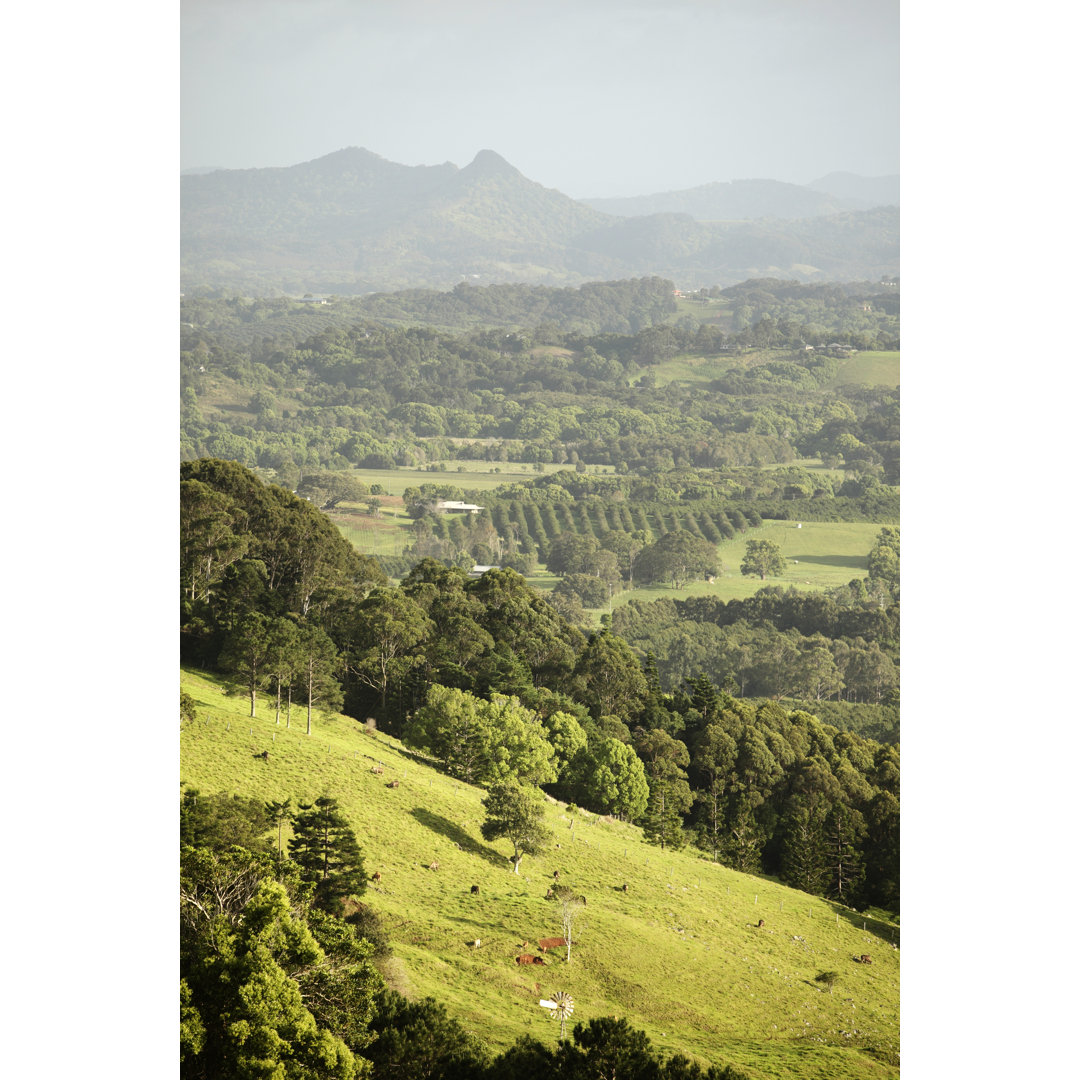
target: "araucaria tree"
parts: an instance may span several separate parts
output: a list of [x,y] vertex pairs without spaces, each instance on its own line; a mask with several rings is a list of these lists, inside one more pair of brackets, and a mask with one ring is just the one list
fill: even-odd
[[772,540],[747,540],[744,558],[740,567],[741,574],[745,576],[759,576],[762,581],[767,575],[774,576],[783,573],[786,567],[786,561],[778,544]]
[[316,884],[315,898],[317,905],[331,911],[347,896],[362,894],[367,885],[362,854],[353,831],[339,809],[337,799],[321,796],[312,804],[301,804],[293,823],[293,836],[289,842],[290,857],[302,867],[307,878]]
[[536,855],[546,849],[554,836],[544,823],[544,797],[538,789],[524,785],[512,778],[491,785],[487,798],[482,801],[487,816],[481,827],[481,834],[486,841],[502,838],[510,840],[514,847],[512,859],[515,875],[519,872],[520,863],[525,854]]

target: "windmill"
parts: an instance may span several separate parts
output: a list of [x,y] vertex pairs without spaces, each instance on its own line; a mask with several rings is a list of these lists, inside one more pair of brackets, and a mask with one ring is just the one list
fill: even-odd
[[561,991],[555,993],[552,1000],[542,1000],[538,1003],[543,1007],[551,1010],[552,1019],[558,1018],[560,1022],[560,1040],[565,1039],[565,1026],[567,1017],[572,1015],[574,1007],[573,998],[567,993]]

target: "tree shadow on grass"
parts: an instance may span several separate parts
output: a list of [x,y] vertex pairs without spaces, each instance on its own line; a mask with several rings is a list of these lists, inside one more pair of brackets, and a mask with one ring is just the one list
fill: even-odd
[[899,928],[864,913],[836,905],[830,905],[840,918],[859,930],[876,937],[884,944],[900,947],[900,933]]
[[483,845],[470,836],[458,825],[441,815],[432,812],[422,807],[416,807],[409,812],[419,823],[455,843],[464,852],[477,855],[501,868],[506,868],[509,859],[494,849]]

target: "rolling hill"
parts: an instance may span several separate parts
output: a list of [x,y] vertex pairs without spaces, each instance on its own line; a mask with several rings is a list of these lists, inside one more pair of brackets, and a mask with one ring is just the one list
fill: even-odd
[[[218,679],[185,669],[181,685],[196,701],[197,719],[181,727],[181,780],[207,793],[226,791],[265,799],[309,799],[325,793],[338,798],[364,849],[367,872],[381,874],[364,896],[389,931],[393,956],[382,964],[387,984],[411,997],[434,996],[465,1026],[497,1051],[528,1033],[551,1045],[558,1031],[537,1002],[561,989],[576,1002],[574,1021],[616,1014],[646,1032],[656,1048],[738,1068],[751,1077],[838,1080],[898,1076],[899,968],[898,927],[765,879],[736,873],[691,851],[675,852],[644,843],[638,828],[549,800],[548,821],[558,845],[543,856],[524,860],[519,876],[510,871],[508,844],[484,842],[480,833],[482,789],[454,781],[382,733],[367,732],[352,719],[317,714],[312,736],[305,736],[302,718],[288,728],[264,702],[251,719],[244,699],[227,695]],[[589,901],[576,926],[571,963],[557,949],[542,967],[520,967],[514,962],[524,942],[533,953],[538,937],[559,935],[558,915],[544,895],[555,870]],[[838,970],[841,979],[831,993],[814,981],[821,970]],[[861,954],[871,955],[871,966],[853,962]]]

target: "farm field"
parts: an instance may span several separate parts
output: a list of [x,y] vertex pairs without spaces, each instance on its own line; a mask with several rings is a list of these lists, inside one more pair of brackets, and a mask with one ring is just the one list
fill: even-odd
[[[645,586],[616,593],[612,602],[615,607],[632,599],[644,600],[709,595],[725,600],[750,596],[766,585],[793,586],[800,589],[829,589],[866,575],[866,559],[882,526],[866,522],[802,522],[765,520],[761,527],[717,545],[724,571],[712,582],[698,581],[678,590],[662,585]],[[408,529],[411,521],[404,512],[400,496],[382,496],[383,509],[379,518],[372,518],[362,507],[346,504],[328,515],[345,537],[364,554],[400,555],[410,539]],[[788,566],[781,576],[764,579],[745,577],[739,571],[747,539],[769,539],[779,544]],[[527,581],[538,590],[552,589],[560,579],[541,565]]]
[[[496,1052],[528,1033],[552,1046],[558,1032],[537,1002],[562,989],[575,999],[574,1021],[616,1014],[647,1033],[655,1048],[737,1067],[756,1080],[871,1080],[899,1076],[899,926],[779,885],[711,864],[692,849],[672,853],[644,843],[638,828],[550,800],[547,819],[559,845],[540,857],[526,857],[517,876],[509,869],[509,844],[481,839],[483,790],[443,776],[384,733],[368,734],[354,719],[317,712],[307,737],[304,710],[294,706],[291,725],[275,724],[271,702],[263,697],[251,719],[245,697],[226,695],[218,679],[182,669],[180,686],[196,700],[197,720],[181,727],[181,780],[205,793],[226,791],[267,800],[309,800],[325,793],[339,800],[364,849],[366,870],[383,876],[363,897],[384,920],[394,957],[382,965],[388,984],[411,997],[433,996]],[[570,964],[557,949],[542,967],[521,968],[514,962],[522,943],[561,933],[556,912],[543,896],[555,870],[589,900],[575,926]],[[832,993],[813,981],[823,969],[841,972]],[[852,960],[864,953],[873,957],[871,967]]]
[[867,351],[859,353],[842,363],[841,369],[829,384],[830,388],[853,384],[900,386],[900,351]]

